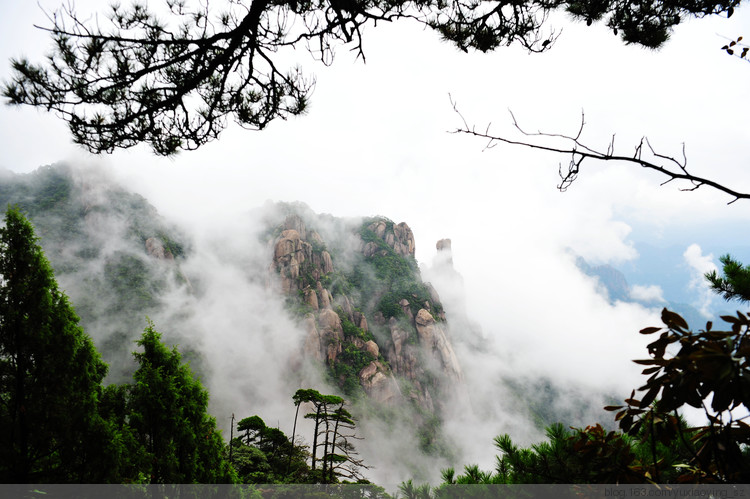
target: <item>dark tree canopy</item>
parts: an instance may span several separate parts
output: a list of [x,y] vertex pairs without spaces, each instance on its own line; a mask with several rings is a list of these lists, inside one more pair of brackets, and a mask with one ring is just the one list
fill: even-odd
[[626,42],[656,48],[667,39],[672,28],[686,18],[718,14],[730,16],[741,0],[661,0],[632,2],[620,0],[268,0],[227,0],[221,10],[209,10],[207,1],[188,6],[186,0],[165,0],[169,13],[161,17],[141,3],[111,7],[106,19],[80,17],[70,6],[49,15],[51,26],[43,28],[51,34],[55,46],[46,63],[36,64],[24,59],[12,60],[14,77],[2,87],[9,104],[27,104],[55,112],[67,121],[75,141],[93,152],[108,152],[146,142],[161,156],[197,148],[218,136],[230,118],[245,128],[262,129],[274,120],[304,113],[314,81],[305,77],[297,67],[287,67],[287,53],[305,46],[315,58],[330,65],[336,45],[347,45],[364,58],[362,34],[365,26],[405,18],[434,29],[465,52],[471,49],[487,52],[515,42],[536,53],[550,48],[557,35],[544,26],[551,11],[565,10],[578,20],[603,22]]
[[5,226],[0,229],[0,483],[65,483],[107,481],[111,464],[108,460],[113,452],[108,443],[112,438],[105,421],[99,416],[98,405],[102,392],[101,383],[108,370],[90,339],[78,324],[78,318],[64,293],[58,287],[49,263],[37,242],[32,225],[17,209],[11,208],[5,214]]
[[[615,418],[623,432],[635,435],[645,427],[649,429],[655,439],[665,444],[677,440],[688,453],[689,461],[677,481],[685,483],[748,483],[750,479],[750,426],[745,422],[750,404],[750,318],[738,311],[736,316],[720,316],[732,330],[714,330],[712,322],[707,323],[705,329],[693,333],[683,318],[665,308],[662,312],[662,321],[666,327],[650,327],[642,329],[640,334],[651,335],[660,333],[657,339],[648,345],[649,358],[633,361],[646,367],[641,373],[650,377],[638,390],[643,396],[637,400],[635,389],[623,406],[609,406],[604,409],[618,411]],[[686,431],[679,424],[678,411],[687,406],[703,410],[707,423]]]

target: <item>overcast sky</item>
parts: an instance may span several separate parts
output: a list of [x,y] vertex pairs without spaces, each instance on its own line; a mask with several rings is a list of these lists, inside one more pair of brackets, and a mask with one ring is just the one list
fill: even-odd
[[[576,134],[583,109],[587,124],[582,138],[601,149],[615,133],[617,151],[629,155],[643,134],[663,154],[680,156],[683,141],[692,171],[750,192],[749,64],[719,50],[727,40],[749,32],[750,12],[745,6],[730,19],[695,20],[678,27],[665,47],[658,52],[627,46],[602,27],[571,23],[562,15],[551,21],[563,34],[547,54],[527,54],[518,47],[502,48],[491,54],[466,54],[439,40],[436,34],[405,22],[365,30],[366,65],[342,47],[330,69],[300,54],[305,72],[318,78],[308,114],[254,133],[230,126],[216,142],[170,159],[154,157],[146,146],[96,158],[71,145],[65,123],[37,109],[0,108],[0,166],[22,173],[61,160],[98,163],[125,180],[167,216],[195,224],[240,212],[270,201],[304,201],[314,210],[339,216],[380,215],[408,223],[416,235],[418,261],[430,266],[438,238],[453,238],[454,264],[466,279],[469,313],[480,321],[486,333],[506,343],[531,365],[580,380],[592,378],[576,356],[584,352],[600,357],[598,369],[634,370],[628,360],[645,352],[636,330],[659,322],[655,311],[610,306],[595,296],[595,283],[576,274],[567,249],[595,263],[638,262],[637,239],[665,245],[678,236],[685,249],[685,271],[698,273],[718,261],[699,246],[708,237],[743,245],[750,219],[750,200],[727,206],[728,197],[705,189],[679,193],[677,183],[659,187],[664,178],[626,166],[589,164],[566,194],[556,191],[558,157],[503,145],[484,152],[482,140],[448,133],[462,123],[450,104],[449,93],[469,122],[506,136],[513,133],[508,108],[529,129]],[[47,35],[31,26],[45,21],[34,1],[4,0],[0,6],[0,61],[22,55],[38,58],[48,47]],[[0,78],[9,78],[8,63],[1,63]],[[103,2],[77,2],[80,11]],[[630,284],[658,285],[658,281]]]

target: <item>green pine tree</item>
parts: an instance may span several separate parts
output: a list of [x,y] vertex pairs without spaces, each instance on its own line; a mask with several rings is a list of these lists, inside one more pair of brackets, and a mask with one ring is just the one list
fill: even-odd
[[160,334],[154,330],[154,324],[150,322],[137,343],[144,351],[133,353],[139,366],[134,375],[134,383],[131,387],[128,400],[129,410],[128,422],[141,446],[142,460],[146,467],[141,469],[152,483],[220,483],[233,481],[234,473],[224,457],[224,443],[216,427],[215,419],[207,413],[208,393],[193,375],[189,367],[182,363],[181,355],[176,348],[169,349],[162,343]]
[[723,297],[726,301],[736,300],[742,302],[750,302],[750,267],[744,265],[740,262],[734,259],[730,254],[719,257],[723,266],[722,270],[723,276],[718,275],[716,269],[705,274],[705,276],[712,290]]
[[37,241],[32,225],[17,208],[9,208],[5,216],[5,226],[0,229],[0,429],[0,482],[43,483],[95,482],[111,480],[116,470],[112,446],[116,445],[107,422],[99,415],[98,406],[102,391],[101,383],[107,371],[107,365],[102,361],[91,340],[78,324],[78,318],[64,293],[59,290],[50,265]]

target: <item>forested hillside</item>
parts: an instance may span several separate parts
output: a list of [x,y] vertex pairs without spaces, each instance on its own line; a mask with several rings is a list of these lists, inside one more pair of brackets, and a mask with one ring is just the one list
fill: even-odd
[[[43,481],[163,481],[318,482],[326,483],[380,476],[387,480],[434,479],[436,471],[461,466],[467,444],[455,430],[486,415],[508,417],[521,422],[522,441],[558,421],[565,423],[547,431],[552,444],[565,447],[578,438],[601,439],[617,423],[595,415],[602,425],[568,433],[564,427],[590,424],[598,406],[617,404],[618,394],[602,394],[597,407],[583,401],[596,399],[584,389],[529,372],[486,380],[498,396],[494,401],[472,398],[461,359],[485,362],[495,348],[466,313],[459,287],[446,287],[453,309],[447,309],[434,287],[424,280],[415,256],[415,238],[409,226],[380,216],[357,220],[316,214],[303,204],[271,204],[243,218],[214,224],[213,230],[201,235],[171,225],[143,198],[120,187],[104,175],[57,164],[26,175],[5,174],[0,187],[0,201],[30,218],[61,288],[80,317],[80,332],[103,357],[92,356],[93,375],[87,388],[93,404],[85,409],[94,436],[76,469],[66,469],[54,460],[42,464],[29,457],[26,467],[4,471],[7,480],[36,477]],[[507,435],[496,442],[512,471],[484,474],[486,483],[525,480],[521,467],[538,465],[512,460],[517,445]],[[433,278],[461,282],[452,266],[449,239],[437,243],[439,261],[427,272]],[[147,419],[165,429],[186,425],[184,417],[197,425],[162,440],[144,426]],[[102,471],[87,460],[101,452],[122,455]],[[53,435],[48,438],[60,440],[59,460],[82,445]],[[472,472],[467,475],[442,475],[446,483],[466,483]],[[192,441],[201,433],[213,443],[205,447]],[[205,463],[188,466],[179,463],[188,455]],[[159,463],[157,469],[145,464],[150,458]],[[172,454],[175,445],[189,454]],[[11,427],[21,421],[9,414]],[[156,402],[165,406],[151,413]]]
[[[414,238],[408,226],[381,217],[363,220],[340,220],[315,214],[303,205],[275,205],[263,218],[262,223],[247,228],[253,249],[251,262],[243,254],[229,259],[227,270],[253,293],[261,293],[279,309],[267,313],[268,327],[284,333],[253,328],[246,321],[221,332],[203,321],[208,316],[226,313],[210,310],[216,267],[197,266],[201,252],[185,234],[164,220],[146,200],[121,188],[105,176],[65,165],[54,165],[23,175],[7,174],[1,187],[0,203],[16,206],[32,220],[62,288],[70,295],[85,331],[92,337],[109,367],[107,382],[127,382],[138,367],[130,354],[149,316],[157,322],[169,343],[179,343],[181,352],[196,373],[222,392],[240,393],[248,386],[234,371],[218,372],[214,351],[233,347],[233,340],[272,342],[278,355],[271,359],[284,390],[273,391],[274,405],[282,406],[295,388],[306,383],[336,391],[353,404],[357,416],[401,429],[406,439],[403,444],[429,459],[456,455],[441,427],[443,407],[463,397],[460,365],[450,343],[445,314],[436,290],[422,281],[414,254]],[[213,410],[220,414],[220,426],[227,430],[237,397],[212,397]],[[270,354],[249,347],[234,354],[254,358]],[[298,340],[286,343],[278,337],[291,329]],[[230,284],[222,288],[224,293],[248,292]],[[242,399],[240,406],[254,406],[252,399]]]
[[4,174],[0,187],[0,206],[16,205],[32,219],[61,285],[74,300],[77,313],[81,316],[84,329],[94,336],[105,360],[111,365],[110,374],[116,379],[132,368],[122,352],[129,350],[143,328],[145,317],[155,313],[161,306],[161,295],[174,282],[187,283],[176,262],[184,256],[186,240],[175,228],[162,219],[145,199],[104,180],[100,173],[59,164],[40,168],[29,175]]

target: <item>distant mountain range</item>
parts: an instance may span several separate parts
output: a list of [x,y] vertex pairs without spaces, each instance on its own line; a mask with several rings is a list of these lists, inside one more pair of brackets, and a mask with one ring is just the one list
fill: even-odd
[[[610,265],[590,265],[582,258],[578,256],[576,263],[583,273],[596,278],[601,286],[600,292],[606,295],[611,303],[618,301],[638,303],[646,307],[657,308],[666,308],[679,314],[692,326],[698,328],[703,327],[708,319],[696,308],[689,303],[667,300],[645,299],[634,296],[633,290],[623,272]],[[669,275],[676,282],[689,281],[668,272],[662,275],[668,276],[665,281],[661,278],[662,274],[648,274],[652,280],[657,275],[660,283],[669,282]],[[681,297],[690,298],[690,294],[684,291],[675,294]],[[662,259],[665,255],[661,252],[655,252]],[[672,291],[673,287],[669,286],[665,289]],[[683,285],[688,287],[688,282]]]

